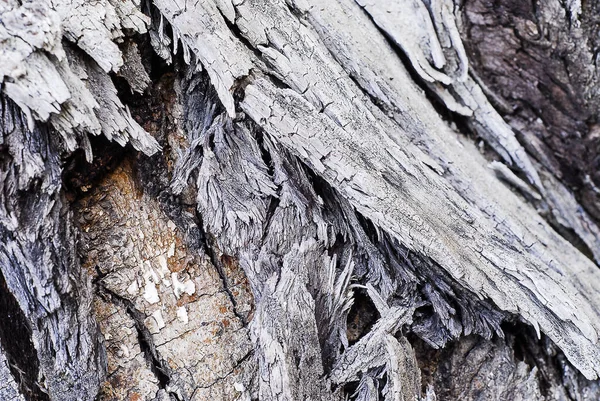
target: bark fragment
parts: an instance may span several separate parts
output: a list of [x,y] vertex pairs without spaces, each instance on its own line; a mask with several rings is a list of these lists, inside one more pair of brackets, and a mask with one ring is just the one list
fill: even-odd
[[[512,15],[503,34],[521,36],[532,30],[529,6],[507,6],[508,13],[495,17],[479,11],[482,2],[464,5],[445,0],[370,1],[252,0],[153,1],[145,3],[146,18],[135,1],[62,1],[2,5],[1,52],[9,61],[1,65],[3,105],[0,268],[30,330],[40,368],[26,374],[54,399],[92,399],[101,385],[103,399],[346,399],[414,400],[457,397],[476,399],[486,392],[478,385],[488,380],[499,398],[572,397],[597,391],[597,383],[584,380],[575,368],[592,380],[600,373],[598,285],[600,273],[589,257],[600,258],[592,173],[576,163],[556,164],[554,137],[528,135],[535,102],[551,106],[569,117],[555,123],[545,114],[540,118],[559,130],[576,127],[594,147],[595,68],[586,69],[583,78],[566,78],[573,62],[566,58],[566,73],[555,77],[534,63],[531,70],[543,85],[512,98],[491,82],[498,55],[476,56],[474,48],[487,46],[486,22]],[[586,35],[592,48],[596,45],[585,12],[595,5],[551,2],[534,12],[549,33],[563,32],[555,24],[568,20],[568,39],[550,37],[539,58],[562,59],[546,49],[565,49]],[[89,161],[97,151],[115,155],[97,158],[90,178],[73,162],[65,175],[62,163],[81,147]],[[445,107],[444,116],[484,139],[496,153],[486,157],[439,112]],[[354,336],[349,316],[363,304],[371,305],[373,318]],[[112,150],[87,136],[98,135],[151,156]],[[6,373],[0,362],[0,374],[9,377],[3,391],[24,390],[13,369]],[[166,75],[149,57],[148,41],[170,66]],[[565,104],[579,93],[588,96],[579,115]],[[532,329],[516,336],[506,323],[524,320]],[[586,190],[573,193],[574,181],[563,172],[573,168]],[[82,234],[76,252],[72,209]],[[1,356],[11,362],[12,348],[3,340]],[[471,350],[473,359],[459,376],[460,363]],[[422,88],[439,97],[444,105],[430,103]],[[518,356],[521,341],[536,358]],[[429,354],[440,358],[425,369],[422,358]],[[149,40],[130,35],[145,33],[150,22]],[[68,203],[62,176],[72,191]],[[510,82],[530,82],[515,74]],[[592,49],[579,51],[591,61]],[[26,113],[21,116],[6,96]]]
[[[232,384],[238,382],[251,389],[251,368],[245,377],[243,368],[252,362],[243,357],[250,352],[247,330],[233,313],[233,307],[217,271],[200,249],[189,248],[176,226],[162,211],[159,205],[139,187],[130,163],[127,159],[123,164],[110,174],[77,205],[78,217],[83,232],[80,251],[84,259],[83,265],[96,282],[95,313],[107,342],[109,378],[102,389],[105,399],[125,399],[136,394],[143,399],[157,399],[162,391],[179,400],[200,400],[212,394],[222,399],[234,399],[239,395]],[[252,299],[244,298],[244,309]]]

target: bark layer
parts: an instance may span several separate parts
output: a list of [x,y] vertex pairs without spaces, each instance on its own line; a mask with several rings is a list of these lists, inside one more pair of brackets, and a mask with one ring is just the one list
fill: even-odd
[[[597,85],[594,5],[553,2],[531,8],[507,2],[394,1],[204,0],[191,4],[174,0],[89,2],[63,0],[48,2],[8,2],[1,6],[2,105],[0,235],[1,304],[0,355],[0,398],[32,400],[111,399],[164,400],[242,399],[283,400],[585,399],[597,394],[600,363],[598,298],[600,242],[595,181]],[[21,341],[11,340],[10,331],[20,333]]]

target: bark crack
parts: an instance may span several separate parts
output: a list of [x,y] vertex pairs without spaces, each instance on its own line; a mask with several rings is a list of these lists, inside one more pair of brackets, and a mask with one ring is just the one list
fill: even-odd
[[260,248],[263,247],[269,232],[270,227],[275,213],[280,204],[281,190],[282,192],[283,187],[282,183],[276,183],[274,179],[275,177],[275,169],[272,157],[269,151],[264,144],[264,134],[262,130],[258,129],[257,128],[255,138],[261,154],[261,158],[267,167],[268,174],[276,185],[275,191],[275,195],[269,197],[269,203],[266,214],[263,232],[260,242]]
[[7,286],[4,275],[0,269],[0,351],[5,353],[10,371],[19,388],[20,393],[24,396],[27,401],[50,401],[49,395],[38,384],[39,367],[40,364],[37,353],[32,341],[32,332],[26,318],[17,301]]
[[101,283],[98,283],[98,293],[104,300],[124,309],[133,321],[138,334],[138,340],[140,347],[151,370],[157,379],[159,388],[164,390],[177,401],[182,401],[177,392],[173,391],[172,382],[171,371],[166,362],[161,358],[151,333],[144,323],[145,314],[137,309],[132,301],[114,292]]
[[202,248],[217,272],[223,285],[223,288],[229,299],[232,305],[232,310],[234,314],[240,321],[245,328],[248,324],[247,317],[238,311],[238,304],[236,299],[232,292],[230,283],[221,259],[217,253],[214,238],[204,229],[202,217],[198,211],[196,211],[196,216],[198,220],[197,225],[201,233],[200,238]]
[[212,387],[221,381],[232,375],[235,371],[238,368],[245,362],[250,359],[250,357],[254,354],[254,350],[252,349],[246,353],[243,357],[239,359],[229,371],[223,375],[220,376],[215,379],[209,384],[201,386],[196,386],[194,391],[189,399],[193,399],[196,392],[200,389],[207,389]]

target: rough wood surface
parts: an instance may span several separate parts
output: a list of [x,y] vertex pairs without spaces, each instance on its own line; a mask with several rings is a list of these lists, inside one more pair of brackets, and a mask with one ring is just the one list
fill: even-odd
[[21,401],[25,401],[12,374],[10,371],[8,363],[4,354],[5,354],[3,349],[0,349],[0,379],[2,384],[0,388],[0,395],[4,399],[8,400]]
[[598,157],[596,5],[554,1],[532,8],[507,2],[431,0],[282,0],[24,1],[8,0],[0,5],[1,146],[0,152],[0,398],[22,400],[315,400],[590,399],[598,395],[600,368],[600,232],[595,167]]

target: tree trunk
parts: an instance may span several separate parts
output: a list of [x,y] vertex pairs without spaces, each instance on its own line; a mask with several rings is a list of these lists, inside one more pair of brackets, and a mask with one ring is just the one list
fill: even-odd
[[594,2],[548,0],[544,4],[485,0],[152,0],[7,0],[0,4],[0,110],[0,400],[87,400],[600,400],[600,237],[599,6]]

